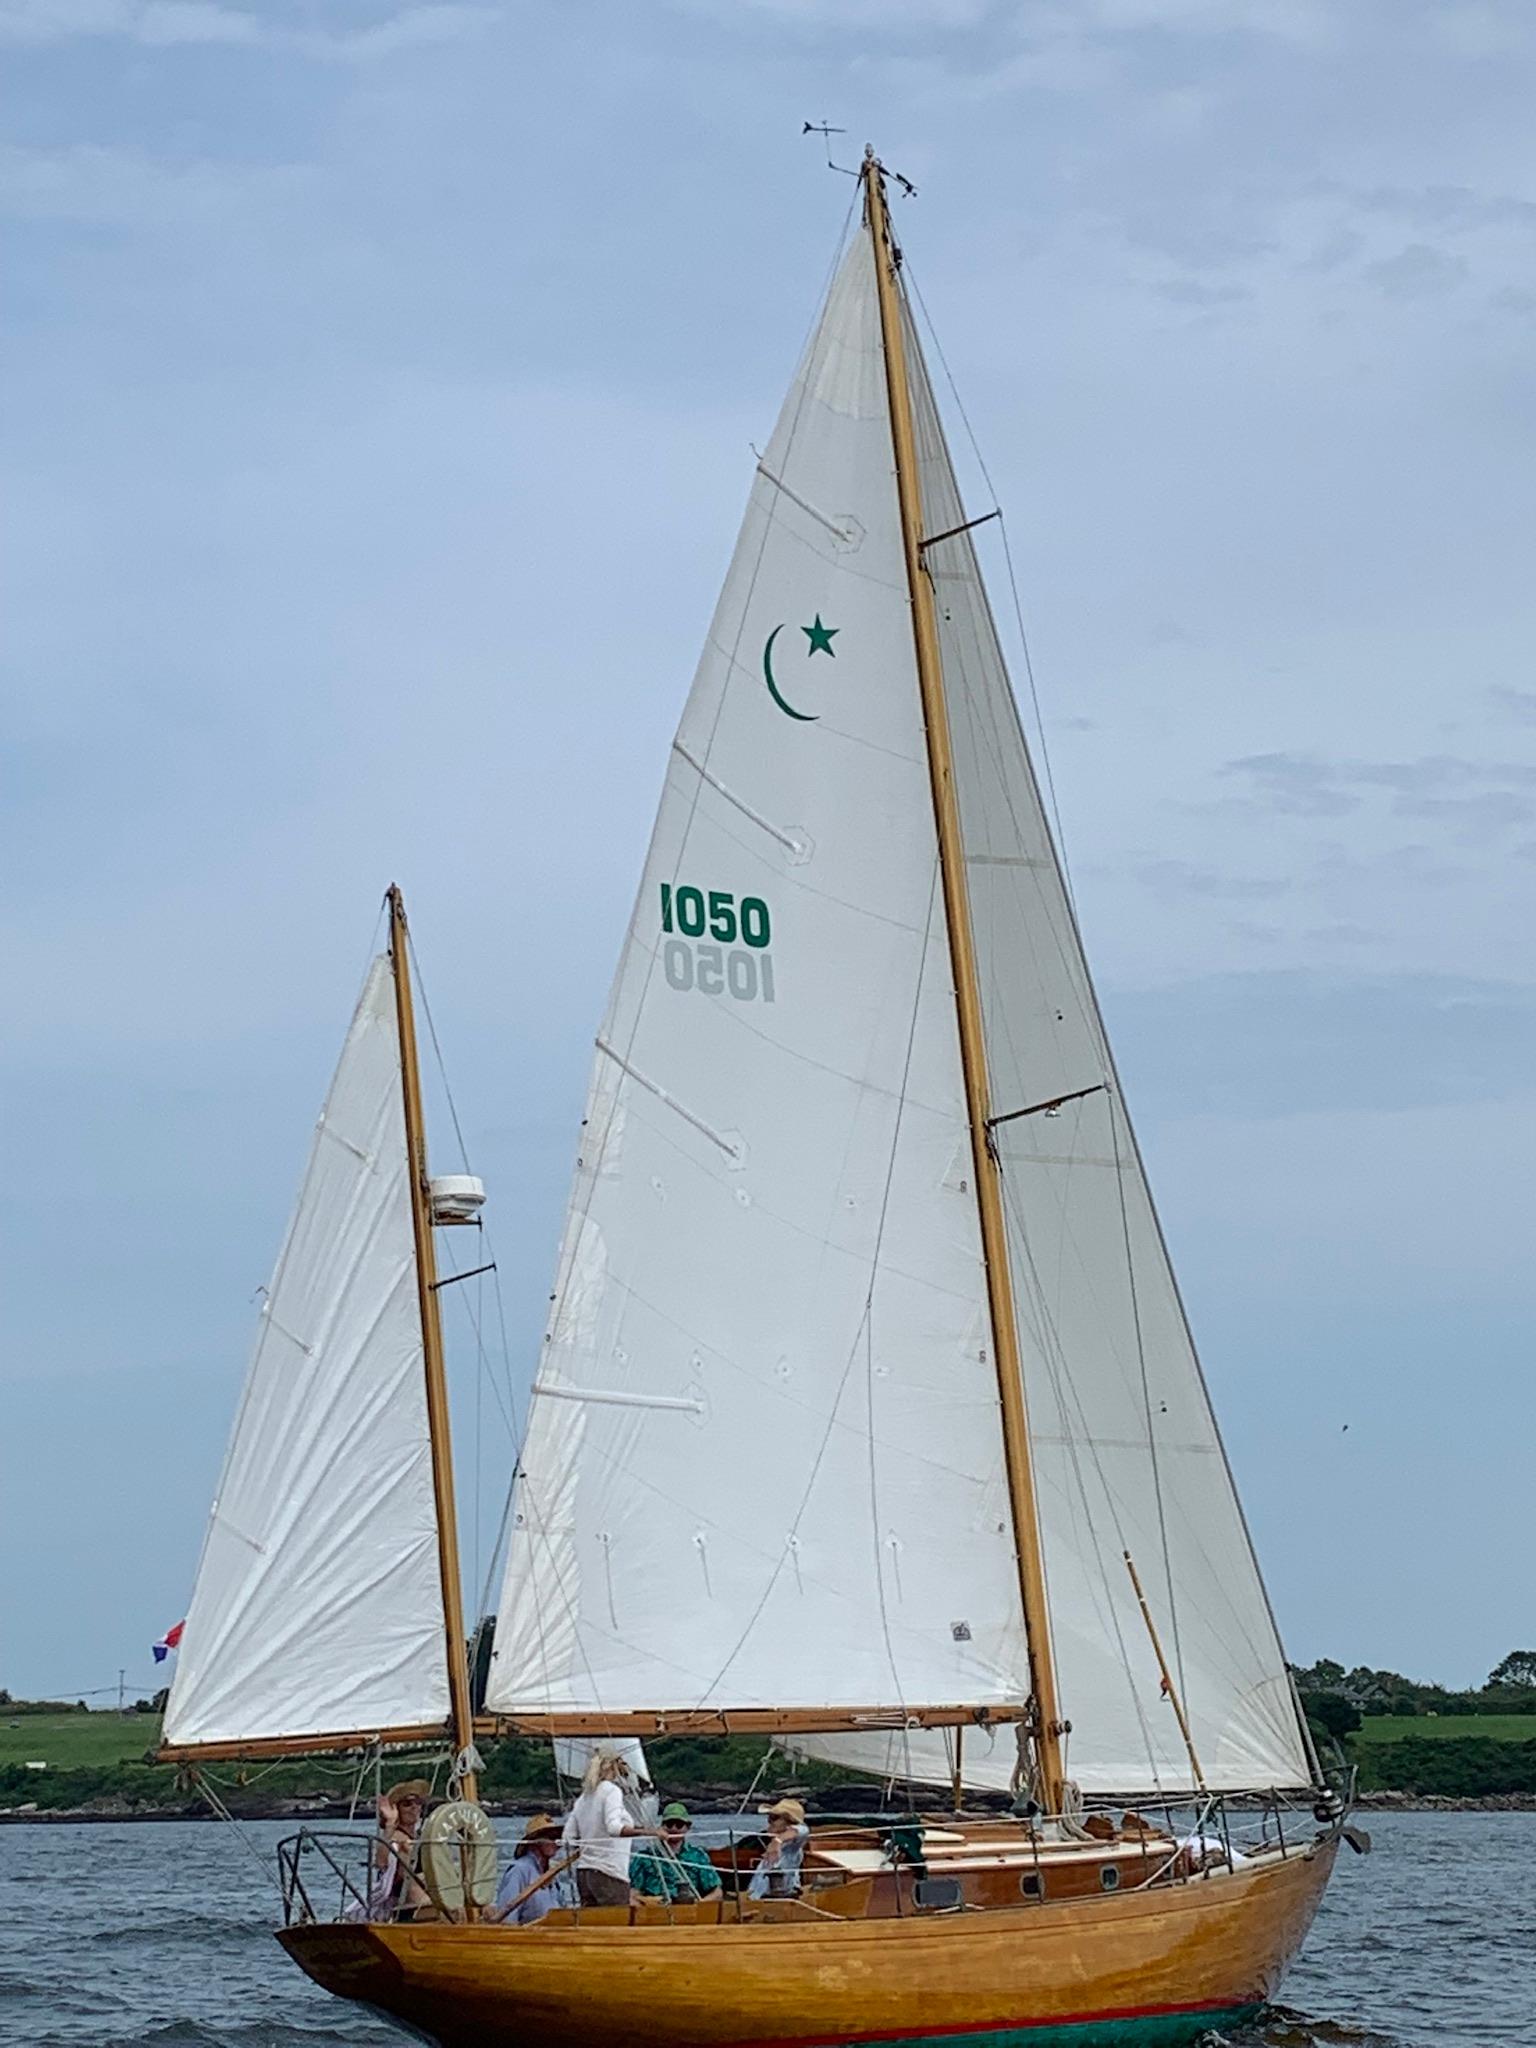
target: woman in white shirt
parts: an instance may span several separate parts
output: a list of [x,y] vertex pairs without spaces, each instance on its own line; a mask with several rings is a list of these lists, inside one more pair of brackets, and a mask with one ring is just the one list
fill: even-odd
[[630,1842],[634,1837],[654,1836],[659,1830],[631,1822],[622,1792],[631,1777],[627,1763],[615,1750],[600,1748],[592,1754],[583,1777],[582,1789],[564,1826],[562,1838],[565,1849],[577,1851],[575,1870],[579,1903],[591,1906],[629,1905]]

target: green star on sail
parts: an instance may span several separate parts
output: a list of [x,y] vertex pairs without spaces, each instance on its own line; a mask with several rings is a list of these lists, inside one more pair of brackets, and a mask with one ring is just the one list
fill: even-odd
[[841,629],[824,626],[818,611],[813,625],[803,626],[800,630],[806,634],[809,640],[808,655],[813,655],[820,650],[835,658],[835,651],[830,643]]

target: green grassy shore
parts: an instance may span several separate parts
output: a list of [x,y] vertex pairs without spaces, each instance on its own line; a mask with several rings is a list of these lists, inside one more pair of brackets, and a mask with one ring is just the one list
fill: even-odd
[[[160,1726],[157,1715],[72,1712],[8,1716],[0,1706],[0,1821],[38,1819],[82,1813],[101,1818],[202,1817],[210,1806],[183,1770],[152,1761]],[[660,1784],[672,1795],[703,1801],[739,1797],[755,1780],[764,1792],[791,1782],[816,1787],[840,1782],[847,1774],[776,1755],[763,1767],[763,1745],[754,1739],[674,1739],[650,1743],[646,1752]],[[229,1810],[250,1817],[345,1812],[360,1784],[356,1759],[321,1758],[206,1766],[202,1774]],[[488,1804],[516,1809],[559,1797],[549,1743],[511,1740],[486,1745],[481,1787]],[[384,1781],[431,1771],[430,1763],[401,1754],[385,1759]],[[364,1809],[371,1801],[374,1779],[370,1769],[360,1787]]]
[[[39,1820],[81,1814],[101,1818],[202,1817],[210,1809],[184,1772],[151,1761],[160,1730],[157,1715],[77,1711],[9,1717],[0,1707],[0,1820]],[[1536,1716],[1512,1714],[1369,1716],[1342,1744],[1348,1759],[1359,1766],[1362,1792],[1387,1804],[1432,1800],[1536,1804]],[[244,1816],[298,1817],[345,1812],[357,1784],[356,1765],[347,1759],[319,1758],[211,1767],[205,1772],[220,1800]],[[702,1803],[739,1799],[763,1765],[762,1743],[754,1740],[673,1740],[649,1744],[650,1762],[666,1792]],[[488,1745],[482,1787],[489,1804],[514,1810],[558,1797],[548,1744],[510,1741]],[[761,1791],[791,1783],[824,1789],[847,1779],[845,1773],[775,1755],[758,1782]],[[410,1775],[415,1767],[404,1756],[386,1761],[385,1777]],[[364,1809],[372,1790],[371,1772],[362,1789]]]
[[1459,1741],[1472,1739],[1519,1744],[1536,1740],[1536,1716],[1516,1714],[1458,1715],[1439,1717],[1431,1714],[1415,1716],[1367,1716],[1352,1738],[1357,1747],[1409,1741]]

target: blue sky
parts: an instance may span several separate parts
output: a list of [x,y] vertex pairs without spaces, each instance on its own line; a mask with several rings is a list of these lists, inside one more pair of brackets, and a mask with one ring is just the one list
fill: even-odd
[[[1529,1574],[1536,873],[1536,467],[1536,18],[1523,0],[694,0],[530,6],[345,0],[0,0],[0,228],[4,235],[4,808],[0,1416],[0,1683],[27,1692],[149,1681],[147,1643],[183,1611],[252,1320],[388,880],[403,882],[473,1161],[490,1181],[516,1379],[538,1340],[587,1060],[675,722],[746,493],[850,199],[799,122],[829,118],[918,182],[898,224],[1010,522],[1076,887],[1126,1080],[1221,1416],[1289,1647],[1469,1682],[1535,1629]],[[469,1373],[458,1402],[467,1492],[493,1520],[507,1438]]]

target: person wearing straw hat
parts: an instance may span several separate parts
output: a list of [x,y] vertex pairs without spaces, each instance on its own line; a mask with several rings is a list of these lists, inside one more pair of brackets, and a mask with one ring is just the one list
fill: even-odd
[[675,1801],[664,1808],[660,1817],[660,1840],[632,1854],[630,1881],[635,1903],[654,1898],[669,1903],[697,1903],[720,1894],[721,1879],[705,1852],[687,1839],[693,1822],[685,1804]]
[[400,1780],[377,1797],[379,1832],[370,1855],[371,1882],[368,1903],[368,1918],[376,1921],[409,1916],[430,1905],[429,1896],[414,1876],[418,1846],[417,1835],[431,1788],[425,1779]]
[[748,1887],[749,1895],[754,1898],[794,1897],[799,1892],[802,1859],[810,1831],[805,1819],[805,1808],[799,1800],[784,1797],[765,1809],[769,1839]]
[[512,1860],[502,1878],[494,1904],[483,1916],[487,1923],[523,1926],[534,1924],[560,1903],[555,1880],[543,1881],[560,1851],[562,1822],[543,1812],[534,1814],[525,1825]]

